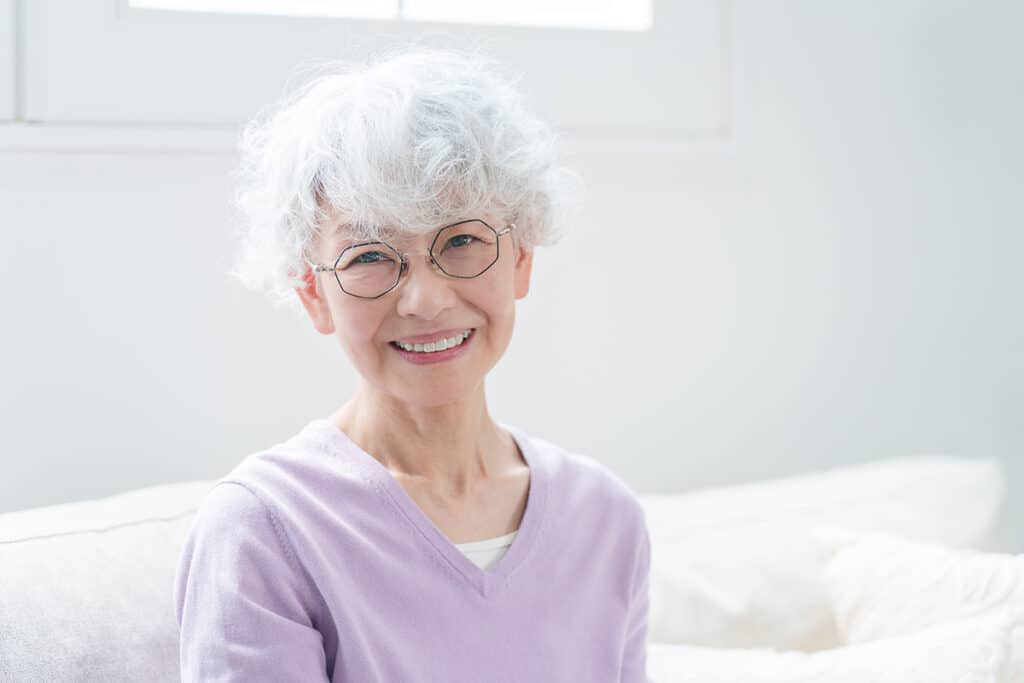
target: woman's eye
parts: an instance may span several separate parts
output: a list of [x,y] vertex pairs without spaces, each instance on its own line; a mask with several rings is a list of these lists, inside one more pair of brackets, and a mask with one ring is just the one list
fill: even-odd
[[449,245],[457,247],[465,246],[469,244],[476,239],[474,236],[464,234],[453,237],[449,240]]
[[354,261],[354,263],[374,263],[382,261],[389,260],[386,255],[378,251],[368,252],[359,255]]

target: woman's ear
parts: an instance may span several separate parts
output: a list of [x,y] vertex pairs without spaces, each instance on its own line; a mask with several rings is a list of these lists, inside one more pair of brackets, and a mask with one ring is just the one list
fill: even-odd
[[296,287],[296,291],[316,330],[322,334],[334,334],[335,328],[326,298],[322,294],[316,274],[311,267],[307,266],[302,278],[304,283],[302,287]]
[[515,298],[518,299],[524,298],[528,292],[532,270],[533,254],[534,251],[533,247],[527,247],[520,244],[517,248],[516,260],[514,268],[515,288]]

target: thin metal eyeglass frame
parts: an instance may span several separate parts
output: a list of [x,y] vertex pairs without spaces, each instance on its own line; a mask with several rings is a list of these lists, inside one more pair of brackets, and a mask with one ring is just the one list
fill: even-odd
[[[371,241],[347,246],[339,254],[333,266],[327,266],[304,259],[308,265],[312,267],[315,272],[333,272],[336,280],[343,292],[354,297],[366,299],[376,299],[388,293],[397,287],[408,268],[408,253],[404,254],[385,241]],[[428,251],[431,263],[439,269],[445,276],[458,279],[472,279],[480,276],[492,267],[500,258],[500,237],[509,233],[517,227],[514,223],[509,223],[500,232],[482,219],[466,219],[443,226],[436,232]],[[450,274],[438,263],[434,257],[433,249],[442,232],[449,228],[472,222],[479,222],[495,233],[496,245],[495,259],[476,275],[468,276],[462,276]],[[400,267],[395,282],[386,290],[375,296],[366,296],[355,294],[344,289],[338,274],[338,266],[345,252],[353,248],[380,243],[399,255]]]

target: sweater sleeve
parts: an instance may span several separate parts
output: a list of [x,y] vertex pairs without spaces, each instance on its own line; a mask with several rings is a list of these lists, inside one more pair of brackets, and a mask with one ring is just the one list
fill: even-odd
[[639,537],[639,549],[634,573],[631,603],[625,635],[625,642],[621,673],[619,679],[621,683],[649,683],[646,673],[647,655],[647,635],[648,631],[651,549],[649,532],[644,520]]
[[314,626],[310,613],[314,609],[308,586],[303,582],[301,568],[278,521],[269,508],[243,483],[224,481],[215,485],[203,500],[179,557],[174,584],[175,609],[180,631],[179,655],[182,682],[282,681],[327,682],[326,657],[320,632]]

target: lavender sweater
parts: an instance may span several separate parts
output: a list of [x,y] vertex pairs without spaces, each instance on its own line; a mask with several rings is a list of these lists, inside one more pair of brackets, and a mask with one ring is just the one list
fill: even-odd
[[183,682],[241,681],[379,683],[645,683],[650,543],[642,507],[624,482],[597,461],[565,450],[508,425],[531,471],[528,500],[521,525],[508,552],[485,570],[450,543],[384,466],[326,420],[316,419],[287,441],[242,459],[204,498],[179,558],[173,592],[180,633],[180,661]]

